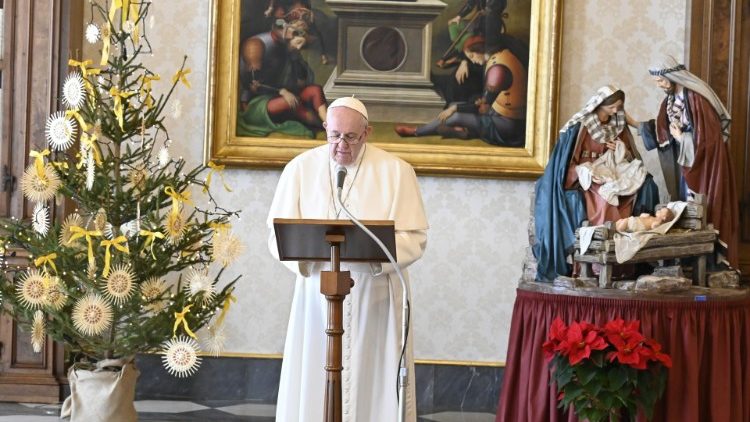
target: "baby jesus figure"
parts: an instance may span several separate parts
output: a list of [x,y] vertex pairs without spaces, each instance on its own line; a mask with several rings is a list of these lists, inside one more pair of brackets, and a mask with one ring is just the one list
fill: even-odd
[[665,207],[656,211],[654,216],[644,213],[637,216],[633,216],[617,220],[615,224],[616,230],[619,232],[630,232],[630,233],[650,230],[674,219],[675,215],[671,209]]

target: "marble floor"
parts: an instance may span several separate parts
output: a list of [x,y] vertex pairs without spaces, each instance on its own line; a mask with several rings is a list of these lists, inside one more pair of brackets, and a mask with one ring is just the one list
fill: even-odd
[[[134,402],[140,421],[178,421],[182,422],[225,421],[271,422],[274,420],[275,405],[247,403],[249,402],[205,401],[194,401],[143,400]],[[60,421],[59,417],[60,405],[48,405],[17,403],[0,403],[0,422],[49,422]],[[429,414],[419,415],[419,422],[493,422],[495,418],[494,414],[486,413],[458,412],[442,412]]]

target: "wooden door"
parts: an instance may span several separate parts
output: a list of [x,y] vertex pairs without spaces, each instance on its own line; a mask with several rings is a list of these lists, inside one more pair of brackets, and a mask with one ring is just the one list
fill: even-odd
[[[21,176],[29,161],[29,150],[43,150],[46,145],[44,133],[46,121],[51,112],[59,109],[60,86],[67,71],[67,58],[76,57],[81,45],[83,6],[84,0],[5,0],[1,2],[4,23],[0,80],[2,87],[1,127],[3,140],[0,152],[0,217],[29,218],[30,208],[19,187]],[[61,385],[65,383],[64,346],[48,338],[42,353],[34,353],[27,333],[7,315],[0,316],[0,400],[54,403],[61,399]],[[24,251],[17,251],[16,263],[21,266],[28,262],[24,257]],[[57,208],[53,215],[60,215],[65,211]]]
[[750,137],[750,0],[693,0],[688,2],[686,56],[689,70],[709,83],[726,105],[732,117],[731,130],[730,149],[738,192],[740,213],[740,268],[744,281],[750,281],[750,147],[747,142]]

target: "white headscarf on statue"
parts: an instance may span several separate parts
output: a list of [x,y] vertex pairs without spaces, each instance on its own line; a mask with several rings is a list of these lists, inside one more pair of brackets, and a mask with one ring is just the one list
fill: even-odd
[[730,114],[725,107],[712,88],[702,80],[687,70],[684,64],[679,64],[673,56],[667,56],[664,62],[649,69],[649,73],[653,76],[661,76],[671,81],[697,93],[706,98],[716,111],[720,119],[724,141],[727,142],[729,135],[729,127],[731,120]]
[[608,122],[604,123],[600,121],[594,111],[603,101],[619,90],[611,85],[607,85],[598,89],[595,95],[591,97],[580,111],[574,114],[568,122],[561,128],[560,132],[564,133],[571,127],[580,122],[584,125],[595,142],[602,143],[616,139],[625,127],[626,123],[624,109],[619,110]]

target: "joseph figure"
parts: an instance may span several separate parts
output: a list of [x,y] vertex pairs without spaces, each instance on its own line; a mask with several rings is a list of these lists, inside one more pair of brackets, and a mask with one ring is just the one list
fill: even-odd
[[627,114],[627,123],[638,128],[647,150],[657,149],[668,190],[672,200],[685,200],[695,193],[706,195],[706,221],[719,230],[720,244],[725,248],[726,262],[733,268],[738,268],[739,212],[736,184],[728,147],[730,116],[727,110],[711,87],[689,71],[672,57],[668,57],[665,62],[648,70],[656,84],[666,95],[659,108],[657,119],[639,123]]

